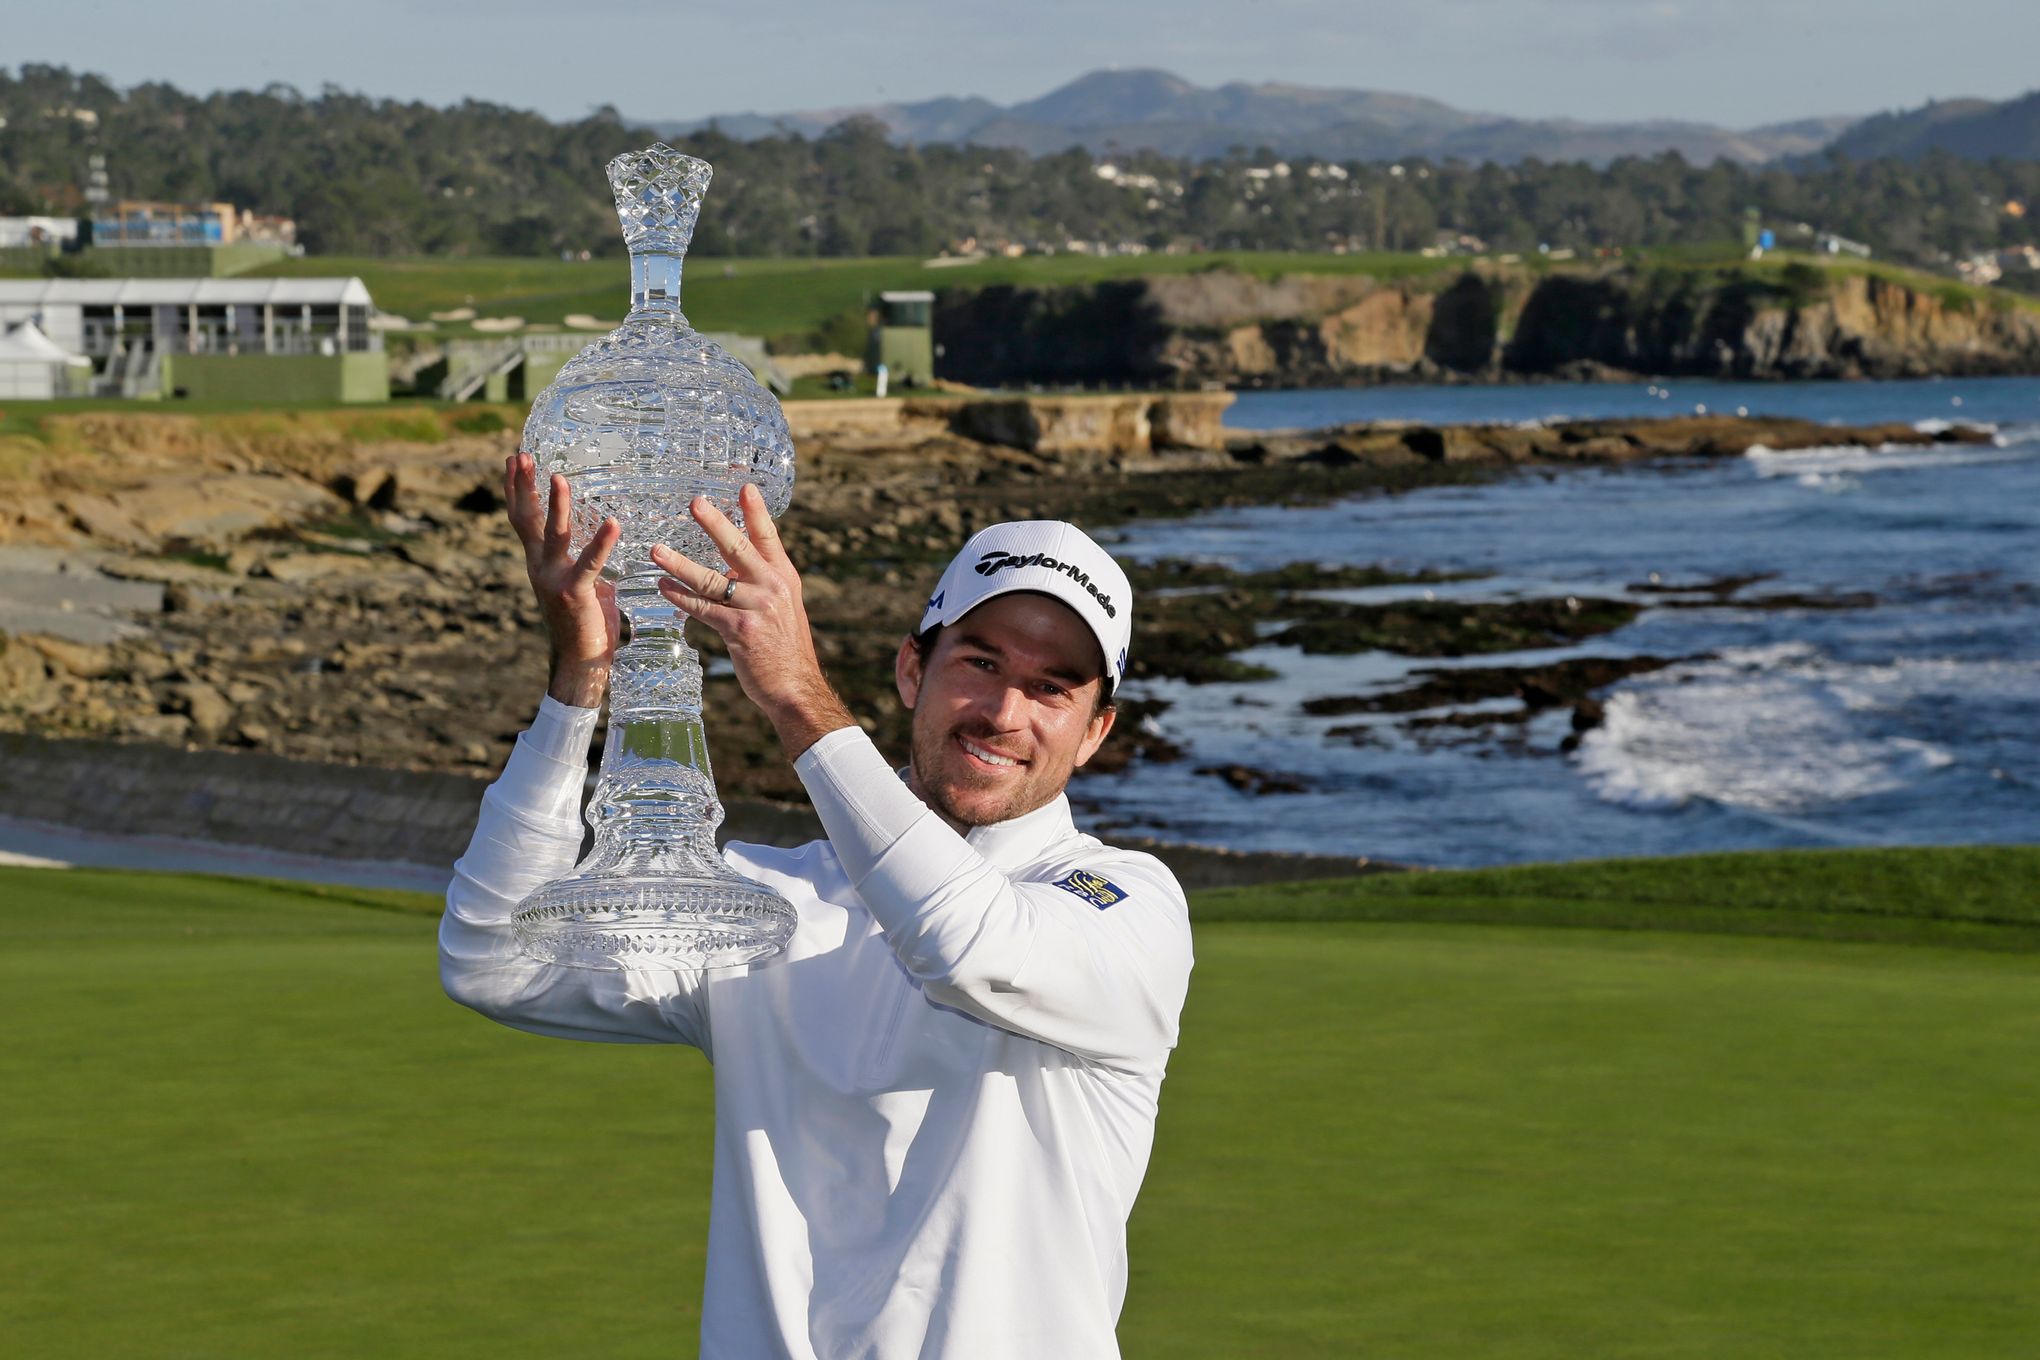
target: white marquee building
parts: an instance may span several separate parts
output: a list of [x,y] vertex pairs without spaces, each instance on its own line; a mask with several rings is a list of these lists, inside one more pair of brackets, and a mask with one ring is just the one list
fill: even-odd
[[0,332],[29,321],[61,349],[92,360],[97,395],[153,395],[166,361],[181,356],[342,356],[382,350],[381,338],[370,326],[374,304],[360,278],[128,278],[114,279],[0,280]]

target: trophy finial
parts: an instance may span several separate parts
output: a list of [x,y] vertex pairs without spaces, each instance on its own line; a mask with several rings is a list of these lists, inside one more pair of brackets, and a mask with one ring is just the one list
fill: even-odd
[[653,252],[680,255],[687,250],[712,173],[710,163],[677,151],[662,142],[650,147],[616,156],[607,167],[626,244],[631,253]]

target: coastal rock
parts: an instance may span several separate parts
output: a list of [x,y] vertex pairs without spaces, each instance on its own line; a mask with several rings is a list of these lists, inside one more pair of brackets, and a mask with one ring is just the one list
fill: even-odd
[[[844,448],[875,452],[914,447],[929,461],[943,462],[945,454],[967,455],[974,446],[991,445],[1059,459],[1077,458],[1124,459],[1163,450],[1220,449],[1226,444],[1222,415],[1235,399],[1228,391],[1175,393],[1139,392],[1011,396],[929,396],[904,398],[803,401],[788,404],[788,423],[805,464]],[[945,450],[943,441],[962,441]]]
[[113,499],[120,513],[146,537],[141,543],[126,541],[121,546],[139,546],[172,541],[213,545],[257,530],[287,525],[334,508],[333,498],[322,488],[292,476],[264,473],[228,473],[154,479],[121,489]]
[[1470,376],[1493,368],[1497,351],[1499,319],[1506,303],[1506,287],[1478,272],[1468,270],[1437,296],[1423,342],[1423,357],[1441,369]]
[[1159,395],[1149,393],[973,399],[957,403],[952,429],[967,438],[1050,456],[1147,454],[1156,449],[1212,449],[1224,447],[1223,414],[1234,398],[1229,392]]
[[1319,697],[1303,702],[1303,712],[1315,716],[1342,716],[1364,713],[1410,713],[1499,699],[1518,699],[1521,709],[1459,715],[1473,723],[1516,721],[1543,710],[1583,702],[1594,692],[1630,676],[1652,672],[1673,664],[1676,659],[1647,655],[1624,657],[1581,657],[1535,666],[1513,667],[1473,667],[1419,670],[1411,676],[1417,682],[1400,689],[1372,695]]
[[1223,425],[1224,413],[1235,401],[1231,392],[1206,392],[1195,394],[1162,395],[1154,401],[1149,414],[1152,447],[1158,450],[1218,450],[1225,448],[1226,432]]
[[166,711],[188,717],[193,734],[205,739],[212,739],[225,732],[234,717],[234,707],[215,685],[201,681],[185,681],[172,687],[169,705]]
[[51,681],[45,654],[25,640],[0,634],[0,705],[17,713],[31,716],[46,712],[58,703],[60,697]]
[[156,546],[157,537],[144,527],[123,507],[104,497],[83,492],[74,492],[60,498],[57,503],[79,530],[98,543],[123,548],[147,550]]
[[399,475],[395,469],[387,466],[377,466],[342,472],[333,481],[333,490],[353,505],[364,508],[382,510],[394,508],[397,502],[400,486]]
[[98,561],[98,570],[104,575],[123,580],[146,582],[170,586],[194,587],[203,590],[220,588],[229,584],[228,574],[222,569],[176,558],[133,556],[113,556]]
[[1586,734],[1602,726],[1606,718],[1605,706],[1598,698],[1582,698],[1574,704],[1568,733],[1560,742],[1559,749],[1562,754],[1569,754],[1579,749]]
[[963,403],[958,413],[956,429],[968,438],[1049,454],[1116,452],[1148,452],[1152,447],[1152,428],[1147,415],[1148,402],[1074,398],[1018,398],[1007,400],[974,400]]
[[1295,387],[1514,375],[1590,380],[1679,375],[1731,379],[1879,377],[2040,372],[2040,312],[1921,288],[1877,275],[1799,263],[1780,271],[1733,268],[1683,270],[1583,265],[1540,272],[1488,264],[1459,274],[1388,282],[1356,276],[1294,276],[1267,281],[1224,271],[1082,286],[943,291],[935,324],[949,374],[980,385],[1126,383],[1179,386]]
[[351,556],[333,553],[308,552],[270,556],[251,571],[286,584],[303,584],[358,574],[363,570],[363,564]]
[[1254,379],[1277,374],[1281,366],[1281,360],[1263,327],[1258,324],[1233,327],[1224,334],[1223,345],[1228,371],[1241,378]]
[[1300,794],[1308,791],[1308,785],[1300,776],[1263,770],[1239,764],[1197,767],[1196,774],[1216,776],[1236,791],[1256,796],[1291,794]]
[[1424,357],[1432,326],[1435,299],[1429,294],[1382,288],[1317,322],[1313,358],[1334,369],[1411,369]]
[[1922,292],[1885,277],[1796,265],[1778,277],[1735,274],[1683,277],[1668,285],[1662,276],[1634,270],[1552,276],[1531,291],[1502,360],[1511,372],[1548,375],[1583,360],[1617,372],[1719,377],[1727,379],[1895,377],[2023,373],[2040,370],[2040,316],[2023,309]]
[[254,574],[260,566],[271,554],[266,545],[248,542],[228,546],[221,559],[221,570],[229,576],[245,578]]
[[121,667],[135,682],[154,682],[168,679],[176,671],[176,663],[148,639],[140,639],[127,644],[122,652]]
[[108,676],[114,668],[112,648],[102,645],[90,644],[42,634],[29,634],[20,640],[42,654],[54,671],[85,679],[96,679]]
[[1413,655],[1447,657],[1524,650],[1573,643],[1622,628],[1636,619],[1641,607],[1627,602],[1580,597],[1482,602],[1412,600],[1386,605],[1357,605],[1307,598],[1287,600],[1283,609],[1299,619],[1266,639],[1274,644],[1296,646],[1308,654],[1338,654],[1377,650]]
[[[145,740],[248,749],[312,760],[472,773],[476,742],[499,760],[544,683],[543,631],[511,534],[478,493],[500,470],[500,450],[481,438],[355,448],[327,434],[274,448],[237,433],[241,476],[269,476],[313,487],[309,519],[231,534],[200,553],[158,558],[122,551],[108,572],[180,592],[169,612],[135,603],[142,635],[115,641],[106,675],[81,678],[15,640],[0,655],[0,726],[62,736],[102,729]],[[1060,453],[967,439],[952,427],[968,396],[925,396],[895,402],[790,403],[804,427],[800,488],[781,528],[815,605],[816,647],[844,695],[887,749],[903,749],[908,719],[892,691],[893,656],[934,572],[975,528],[1005,518],[1075,518],[1102,528],[1128,519],[1480,482],[1512,466],[1568,463],[1620,447],[1641,456],[1738,451],[1757,441],[1782,449],[1794,438],[1857,439],[1858,432],[1766,422],[1608,422],[1439,436],[1465,442],[1466,456],[1425,458],[1410,450],[1407,425],[1363,425],[1314,434],[1242,436],[1233,449],[1179,451],[1162,433],[1179,401],[1190,443],[1231,440],[1216,425],[1229,393],[1106,393],[1059,400],[1147,410],[1149,454],[1109,449]],[[1203,562],[1138,567],[1143,609],[1132,674],[1235,683],[1244,702],[1259,702],[1253,682],[1270,674],[1239,654],[1261,643],[1268,621],[1321,622],[1334,641],[1378,628],[1382,645],[1465,648],[1510,633],[1551,638],[1553,619],[1463,621],[1467,611],[1401,622],[1345,616],[1326,591],[1432,582],[1439,577],[1305,564],[1244,575]],[[697,636],[711,670],[705,696],[719,787],[730,797],[804,798],[770,725],[719,667],[720,648]],[[78,490],[117,501],[126,486],[163,473],[159,446],[190,444],[174,457],[204,465],[215,438],[205,416],[123,414],[117,433],[141,451],[74,462],[24,494],[42,504]],[[1116,729],[1086,774],[1183,759],[1183,736],[1160,705],[1125,694]],[[398,508],[367,510],[323,489],[341,470],[393,469]],[[1119,440],[1126,423],[1086,414],[1087,427]],[[1261,440],[1281,456],[1239,456]],[[70,527],[65,553],[87,562]],[[162,442],[150,433],[153,419],[172,422]],[[897,433],[858,433],[865,418]],[[814,404],[841,407],[843,414],[804,414]],[[1580,702],[1554,690],[1554,707]]]
[[1182,748],[1169,734],[1160,719],[1170,706],[1168,700],[1127,698],[1117,702],[1118,716],[1112,735],[1087,764],[1077,771],[1080,778],[1122,772],[1137,761],[1158,764],[1174,763],[1182,758]]
[[192,720],[184,714],[153,713],[130,717],[126,724],[128,732],[140,739],[161,744],[181,744],[191,735]]
[[1412,428],[1401,433],[1402,446],[1417,457],[1430,461],[1483,461],[1520,456],[1520,448],[1512,448],[1509,441],[1495,439],[1496,432],[1487,427],[1446,426]]
[[474,557],[448,543],[428,540],[403,542],[397,546],[397,553],[406,561],[445,580],[463,580],[473,572],[475,565]]

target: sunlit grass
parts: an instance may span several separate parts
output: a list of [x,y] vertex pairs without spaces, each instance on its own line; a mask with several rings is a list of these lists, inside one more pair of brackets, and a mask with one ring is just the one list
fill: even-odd
[[[1728,856],[1397,876],[1198,895],[1197,963],[1148,1180],[1131,1226],[1132,1281],[1120,1339],[1128,1357],[1740,1357],[2018,1355],[2030,1340],[2040,1089],[2030,1075],[2040,1033],[2034,848]],[[436,981],[432,896],[190,876],[0,869],[1,1164],[8,1168],[0,1315],[10,1354],[107,1358],[203,1355],[514,1357],[691,1355],[704,1265],[712,1118],[709,1067],[691,1050],[544,1041],[495,1026],[445,1000]]]
[[[1267,278],[1290,274],[1363,274],[1386,279],[1429,275],[1457,267],[1455,262],[1409,254],[1350,254],[1266,252],[1217,252],[1194,255],[1095,256],[1067,255],[990,259],[949,268],[927,268],[919,257],[836,259],[697,258],[687,261],[682,300],[689,319],[699,329],[781,337],[811,331],[841,313],[866,306],[883,290],[1014,284],[1076,283],[1227,268]],[[512,258],[396,259],[320,256],[282,262],[261,272],[295,276],[360,276],[380,308],[422,323],[433,313],[472,307],[479,316],[519,316],[529,323],[556,324],[577,313],[616,322],[628,305],[628,264],[624,258],[566,261]],[[445,330],[464,334],[464,323],[448,322]]]

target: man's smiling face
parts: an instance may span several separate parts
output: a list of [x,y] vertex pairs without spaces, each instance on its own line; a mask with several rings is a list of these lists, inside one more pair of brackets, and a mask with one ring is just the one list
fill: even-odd
[[902,645],[895,666],[901,700],[913,712],[911,771],[913,790],[956,829],[1008,820],[1044,806],[1061,794],[1074,770],[1089,760],[1113,725],[1114,710],[1099,707],[1104,664],[1096,637],[1073,609],[1046,595],[1016,591],[986,601],[940,632],[924,657],[911,638]]

